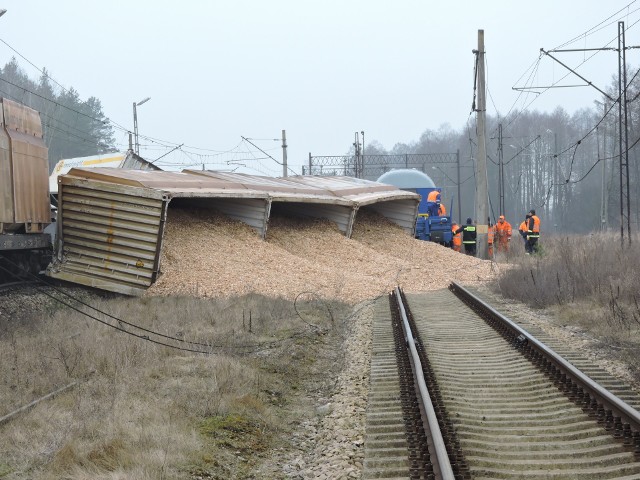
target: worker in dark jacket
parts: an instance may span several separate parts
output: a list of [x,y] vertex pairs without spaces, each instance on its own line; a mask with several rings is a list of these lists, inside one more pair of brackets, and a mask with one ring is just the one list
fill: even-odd
[[472,222],[472,218],[467,218],[466,225],[459,227],[455,232],[455,234],[462,232],[463,234],[462,242],[465,249],[466,254],[475,256],[476,252],[476,226]]
[[537,252],[537,244],[540,233],[540,219],[536,215],[535,209],[531,209],[529,213],[530,215],[527,225],[527,233],[526,254],[532,254]]

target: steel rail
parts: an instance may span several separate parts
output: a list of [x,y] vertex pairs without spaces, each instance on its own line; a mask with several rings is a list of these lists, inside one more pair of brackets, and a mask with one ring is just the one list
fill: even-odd
[[496,320],[504,327],[511,331],[512,336],[522,344],[526,342],[527,346],[539,354],[554,366],[580,389],[581,389],[604,408],[609,410],[616,416],[628,424],[633,431],[636,442],[640,439],[640,413],[635,409],[600,385],[559,355],[546,345],[535,338],[528,332],[500,313],[471,292],[455,282],[452,282],[449,288],[458,296],[477,307],[487,315]]
[[5,290],[11,289],[11,288],[24,286],[36,284],[34,283],[36,282],[28,280],[24,280],[22,281],[17,281],[5,283],[0,284],[0,291]]
[[419,357],[416,347],[413,333],[410,327],[402,298],[398,286],[394,290],[400,311],[405,332],[407,346],[409,348],[414,366],[414,373],[418,386],[421,401],[427,418],[428,428],[434,447],[434,451],[442,480],[453,480],[455,479],[442,434],[439,427],[437,418],[423,374],[422,364]]

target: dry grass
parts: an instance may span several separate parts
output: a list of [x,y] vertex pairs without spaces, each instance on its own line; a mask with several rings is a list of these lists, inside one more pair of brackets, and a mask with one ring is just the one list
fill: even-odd
[[[0,416],[77,378],[79,386],[0,427],[0,477],[4,479],[133,479],[192,478],[196,473],[208,478],[244,478],[249,476],[254,463],[297,414],[287,410],[287,401],[323,356],[326,343],[339,342],[346,309],[338,304],[327,305],[308,298],[295,305],[302,318],[297,315],[292,302],[252,295],[222,300],[165,297],[137,299],[92,299],[91,304],[115,316],[170,336],[214,345],[211,355],[199,355],[156,345],[110,329],[78,313],[64,309],[47,316],[40,313],[20,324],[9,324],[0,337]],[[340,350],[330,349],[330,364],[339,365]],[[255,450],[257,457],[242,457],[248,450]],[[238,345],[267,345],[246,350]]]
[[640,281],[640,247],[637,236],[630,246],[621,247],[619,236],[612,234],[596,234],[587,236],[557,237],[544,239],[542,255],[522,256],[512,268],[504,271],[498,282],[501,294],[509,298],[514,298],[535,308],[553,308],[563,323],[579,327],[617,353],[618,357],[625,361],[640,380],[640,360],[635,353],[640,345],[640,295],[638,288]]

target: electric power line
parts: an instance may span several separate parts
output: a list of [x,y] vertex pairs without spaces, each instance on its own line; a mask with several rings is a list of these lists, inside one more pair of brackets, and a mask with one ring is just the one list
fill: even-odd
[[[308,332],[298,332],[284,338],[268,342],[240,345],[224,345],[220,344],[191,342],[175,337],[167,336],[123,320],[96,308],[63,291],[25,270],[11,261],[5,255],[0,255],[0,259],[4,260],[23,272],[35,279],[35,286],[44,294],[53,300],[89,318],[118,331],[155,344],[178,350],[202,354],[211,355],[213,347],[224,351],[231,350],[244,350],[240,353],[253,353],[272,348],[278,344],[306,335]],[[46,286],[76,302],[117,321],[119,325],[114,325],[80,309],[72,304],[55,296],[45,290]],[[156,336],[192,345],[207,347],[207,351],[198,349],[181,347],[151,338],[147,335],[138,334],[122,327],[123,324],[127,325]],[[21,278],[15,273],[0,264],[0,269],[7,273],[15,278]],[[304,321],[297,311],[299,317]]]

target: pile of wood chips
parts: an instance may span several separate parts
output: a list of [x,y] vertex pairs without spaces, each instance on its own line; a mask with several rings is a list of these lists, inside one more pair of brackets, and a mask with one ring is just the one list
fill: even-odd
[[324,220],[278,217],[271,217],[266,241],[262,240],[251,227],[211,210],[189,210],[171,209],[168,216],[161,260],[161,275],[148,291],[148,295],[185,295],[205,297],[225,297],[253,292],[265,295],[292,299],[304,292],[351,303],[377,297],[399,285],[407,292],[417,292],[445,288],[452,279],[466,284],[486,281],[492,277],[491,263],[461,254],[439,245],[414,239],[400,228],[383,217],[363,210],[359,211],[351,240],[346,238],[331,221]]

